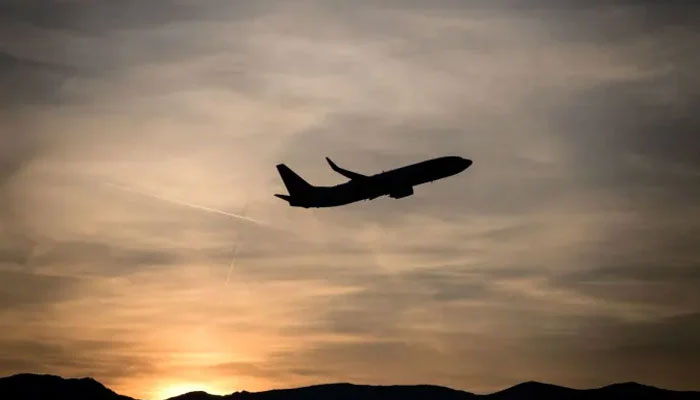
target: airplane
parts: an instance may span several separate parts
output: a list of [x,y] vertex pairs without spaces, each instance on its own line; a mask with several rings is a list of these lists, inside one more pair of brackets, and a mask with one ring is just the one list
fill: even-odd
[[326,159],[332,170],[351,180],[334,186],[313,186],[307,182],[284,164],[278,164],[276,167],[289,194],[275,194],[275,196],[288,202],[293,207],[315,208],[340,206],[363,200],[370,200],[387,195],[392,198],[398,199],[413,195],[413,186],[430,182],[460,173],[472,165],[472,161],[458,156],[446,156],[425,161],[369,176],[338,167],[330,158]]

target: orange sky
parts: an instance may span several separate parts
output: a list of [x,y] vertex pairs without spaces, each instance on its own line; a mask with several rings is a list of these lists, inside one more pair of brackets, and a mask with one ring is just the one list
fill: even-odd
[[[52,2],[33,8],[23,2],[0,6],[0,75],[5,89],[0,110],[0,375],[27,372],[94,377],[121,394],[155,400],[190,390],[227,393],[342,381],[375,384],[436,384],[485,393],[530,379],[585,388],[629,379],[675,389],[699,389],[693,371],[700,369],[700,301],[698,284],[698,176],[695,104],[698,32],[689,28],[687,16],[699,10],[655,5],[583,7],[547,0],[532,9],[505,0],[489,6],[458,2],[305,2],[206,3],[167,0],[121,4],[98,1]],[[384,198],[329,210],[293,209],[271,195],[284,190],[273,166],[283,161],[315,185],[343,182],[322,159],[329,155],[342,167],[369,174],[450,153],[476,160],[466,173],[416,189],[415,196],[400,200]],[[209,208],[246,216],[260,223],[214,213]]]

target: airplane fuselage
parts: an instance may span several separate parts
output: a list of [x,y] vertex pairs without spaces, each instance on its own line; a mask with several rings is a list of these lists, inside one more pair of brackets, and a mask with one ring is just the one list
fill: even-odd
[[301,193],[295,194],[288,199],[290,205],[300,207],[331,207],[343,205],[363,200],[370,200],[382,196],[387,195],[393,198],[400,198],[412,195],[414,186],[430,182],[460,173],[471,165],[473,161],[455,156],[448,156],[429,160],[370,176],[362,176],[341,184],[333,186],[313,186]]

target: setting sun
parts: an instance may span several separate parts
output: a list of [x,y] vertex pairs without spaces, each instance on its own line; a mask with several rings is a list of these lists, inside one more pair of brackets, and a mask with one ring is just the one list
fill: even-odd
[[198,391],[204,391],[210,394],[223,395],[225,393],[210,385],[192,382],[186,383],[176,383],[164,384],[158,387],[154,391],[154,397],[150,400],[162,400],[181,395],[186,393]]

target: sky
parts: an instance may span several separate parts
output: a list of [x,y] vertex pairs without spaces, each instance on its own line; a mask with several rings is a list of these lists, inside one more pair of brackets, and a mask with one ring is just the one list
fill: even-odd
[[[629,380],[674,389],[699,389],[700,351],[700,113],[700,7],[684,1],[351,1],[213,1],[0,0],[0,375],[28,372],[93,377],[121,394],[154,400],[196,389],[225,393],[337,382],[376,384],[437,384],[484,394],[531,379],[582,388]],[[475,161],[465,173],[416,188],[414,196],[399,200],[383,198],[332,209],[294,209],[272,195],[286,192],[273,166],[282,161],[315,185],[332,185],[345,181],[325,164],[325,155],[346,169],[369,174],[444,155],[459,155]]]

